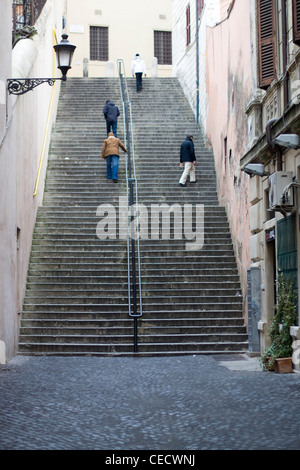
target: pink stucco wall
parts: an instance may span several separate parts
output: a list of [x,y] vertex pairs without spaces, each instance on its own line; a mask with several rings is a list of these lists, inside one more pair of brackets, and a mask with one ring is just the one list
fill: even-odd
[[[230,15],[213,28],[207,28],[207,54],[206,58],[207,74],[207,100],[208,104],[207,115],[207,139],[214,151],[220,203],[226,207],[231,227],[234,246],[236,253],[246,308],[247,268],[250,264],[249,247],[250,234],[248,217],[249,213],[248,178],[245,173],[240,171],[240,159],[246,151],[248,140],[248,131],[245,110],[251,94],[251,69],[250,16],[248,0],[239,0],[234,3]],[[227,139],[227,156],[225,148]]]

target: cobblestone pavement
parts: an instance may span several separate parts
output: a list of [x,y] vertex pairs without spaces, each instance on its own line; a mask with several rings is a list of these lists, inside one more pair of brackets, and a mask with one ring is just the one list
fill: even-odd
[[5,365],[0,366],[0,450],[211,450],[251,450],[300,449],[300,374],[280,374],[262,371],[256,359],[241,356],[228,358],[217,356],[180,356],[176,357],[17,357]]

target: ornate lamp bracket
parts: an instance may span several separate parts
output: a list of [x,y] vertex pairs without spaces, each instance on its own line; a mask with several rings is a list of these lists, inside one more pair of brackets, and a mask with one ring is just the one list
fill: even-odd
[[56,80],[60,80],[62,79],[46,78],[28,78],[26,79],[9,79],[7,80],[8,84],[8,90],[9,94],[20,95],[22,95],[32,90],[36,87],[43,83],[47,83],[50,85],[48,86],[53,86]]

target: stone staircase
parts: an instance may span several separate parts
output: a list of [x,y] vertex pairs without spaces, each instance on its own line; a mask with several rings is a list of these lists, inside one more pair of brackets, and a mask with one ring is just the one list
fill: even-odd
[[[27,286],[20,329],[19,354],[88,355],[133,355],[133,320],[128,314],[127,271],[127,242],[116,235],[115,239],[100,240],[96,234],[97,225],[102,218],[97,213],[97,207],[109,204],[119,213],[119,198],[126,197],[125,156],[121,153],[118,185],[107,181],[105,164],[99,157],[106,131],[102,111],[106,99],[110,98],[122,109],[118,79],[73,78],[62,86],[56,125],[53,131],[47,174],[43,207],[39,208],[33,239]],[[204,244],[201,249],[187,250],[185,232],[176,240],[172,235],[174,221],[171,216],[171,236],[164,240],[161,223],[155,240],[151,236],[151,224],[140,241],[142,276],[143,316],[138,319],[138,353],[146,355],[177,354],[209,354],[246,351],[248,346],[246,331],[243,319],[241,291],[226,212],[218,203],[213,155],[204,145],[198,126],[177,80],[172,78],[156,79],[143,79],[144,87],[142,93],[135,93],[135,79],[128,79],[128,83],[133,115],[136,167],[140,203],[147,212],[150,220],[153,209],[163,204],[168,208],[177,204],[183,215],[187,204],[193,208],[193,231],[197,224],[195,205],[204,205]],[[193,133],[197,159],[197,183],[183,188],[177,184],[182,171],[179,167],[179,147],[187,133]],[[122,113],[118,125],[118,135],[124,142]]]

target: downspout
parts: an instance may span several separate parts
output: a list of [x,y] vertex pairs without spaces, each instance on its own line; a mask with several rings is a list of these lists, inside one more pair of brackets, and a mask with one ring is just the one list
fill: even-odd
[[199,30],[198,23],[199,11],[198,6],[199,8],[198,0],[195,0],[196,4],[196,19],[195,23],[196,27],[196,118],[198,124],[199,122]]

